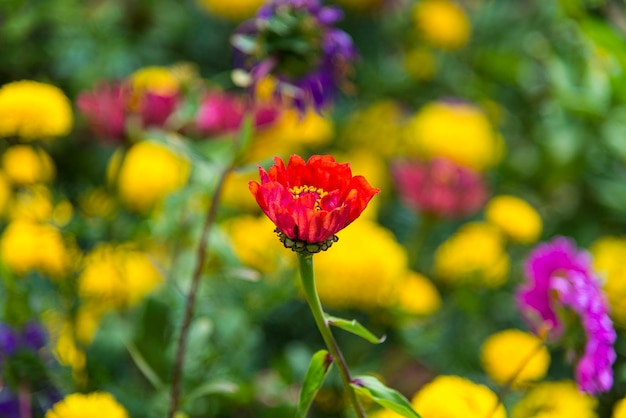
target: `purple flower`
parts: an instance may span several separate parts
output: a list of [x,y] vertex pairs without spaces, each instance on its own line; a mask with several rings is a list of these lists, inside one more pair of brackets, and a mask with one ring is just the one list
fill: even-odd
[[527,281],[518,291],[517,298],[522,314],[538,335],[547,331],[549,340],[557,342],[564,342],[566,336],[576,324],[567,323],[563,320],[566,307],[578,317],[586,338],[584,347],[568,347],[573,360],[577,359],[576,378],[580,389],[592,395],[607,391],[612,387],[613,381],[612,365],[616,357],[613,346],[616,336],[613,324],[608,315],[606,302],[597,277],[593,272],[591,256],[585,250],[578,250],[572,241],[563,237],[558,237],[550,242],[538,245],[532,252],[526,261],[525,270]]
[[289,100],[301,111],[312,104],[318,111],[331,101],[337,89],[346,83],[347,76],[357,55],[350,36],[343,31],[332,26],[343,18],[343,12],[339,8],[322,6],[318,0],[272,0],[260,9],[255,18],[242,24],[232,38],[232,43],[235,49],[235,66],[250,72],[253,86],[267,75],[272,75],[278,80],[274,91],[278,97]]
[[38,322],[32,321],[28,321],[24,326],[22,331],[21,340],[22,347],[29,349],[33,351],[37,351],[42,348],[46,345],[47,338],[47,334],[44,328]]
[[0,357],[11,355],[17,350],[19,342],[19,337],[15,330],[9,325],[5,323],[0,323]]
[[20,418],[20,409],[19,400],[16,394],[12,392],[4,385],[0,390],[0,417],[7,418]]

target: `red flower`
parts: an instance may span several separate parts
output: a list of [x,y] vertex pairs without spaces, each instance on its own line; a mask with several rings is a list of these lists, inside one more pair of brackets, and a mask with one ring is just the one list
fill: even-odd
[[275,164],[267,171],[259,167],[261,184],[254,181],[249,182],[249,188],[262,210],[275,224],[281,240],[285,246],[295,251],[312,253],[327,249],[337,239],[335,234],[359,217],[372,197],[380,191],[369,184],[363,176],[353,176],[349,164],[338,164],[332,156],[312,156],[306,163],[300,156],[292,155],[286,168],[284,162],[278,157],[274,157]]

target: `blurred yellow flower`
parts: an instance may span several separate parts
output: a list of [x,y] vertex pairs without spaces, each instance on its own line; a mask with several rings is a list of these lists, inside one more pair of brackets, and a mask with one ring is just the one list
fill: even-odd
[[512,409],[511,418],[597,418],[596,412],[594,411],[598,401],[591,396],[580,392],[576,385],[573,381],[561,381],[557,382],[544,382],[534,386]]
[[514,196],[508,195],[500,195],[491,199],[487,204],[485,210],[485,217],[488,222],[497,226],[503,231],[505,235],[513,241],[525,244],[531,244],[537,241],[542,231],[542,220],[538,213],[530,204],[523,200]]
[[364,148],[381,157],[388,157],[397,155],[403,152],[405,144],[403,133],[404,119],[404,113],[400,104],[392,100],[383,100],[374,103],[365,109],[356,112],[349,117],[345,127],[342,131],[341,138],[350,148]]
[[115,399],[111,394],[104,392],[93,392],[88,394],[76,393],[68,395],[62,400],[54,404],[52,408],[46,414],[44,418],[128,418],[129,416],[125,408],[119,403]]
[[19,186],[30,185],[36,183],[47,183],[53,181],[55,174],[55,168],[54,163],[50,156],[41,148],[35,148],[28,145],[15,145],[8,148],[2,155],[1,160],[2,168],[11,182]]
[[113,216],[117,209],[115,201],[111,195],[103,187],[98,187],[88,191],[79,197],[79,207],[82,213],[88,217],[98,217],[107,219]]
[[484,418],[488,417],[495,418],[506,418],[506,412],[503,406],[499,404],[497,396],[486,386],[474,383],[464,378],[457,376],[438,376],[431,382],[425,385],[413,398],[411,403],[415,410],[424,418]]
[[196,0],[199,6],[211,14],[220,18],[236,22],[238,22],[253,16],[259,8],[264,2],[264,0],[231,0],[227,1],[221,0]]
[[152,141],[142,141],[134,145],[127,151],[120,164],[120,154],[116,153],[109,164],[108,175],[110,180],[117,178],[117,187],[122,201],[129,209],[141,212],[147,212],[171,193],[181,188],[186,184],[190,174],[191,166],[188,159],[163,145]]
[[12,196],[12,191],[11,186],[7,177],[1,170],[0,173],[0,216],[3,216],[9,207]]
[[437,289],[429,279],[422,275],[410,270],[406,277],[394,290],[396,303],[391,306],[396,306],[401,311],[410,315],[424,316],[429,315],[437,311],[441,304],[441,298]]
[[432,52],[425,48],[413,48],[405,53],[404,58],[404,67],[408,75],[415,80],[430,80],[435,74],[438,66],[436,58]]
[[42,184],[34,184],[36,185],[21,189],[14,193],[12,201],[10,203],[8,214],[9,219],[16,220],[27,220],[41,222],[46,222],[50,221],[53,215],[54,208],[51,191],[48,187]]
[[623,398],[616,402],[613,408],[613,411],[612,418],[626,418],[626,398]]
[[83,270],[78,279],[78,292],[83,299],[93,304],[112,309],[118,308],[122,309],[136,304],[159,285],[163,281],[163,277],[157,269],[147,253],[137,250],[130,244],[113,245],[109,244],[100,244],[85,257]]
[[494,226],[486,223],[472,222],[464,225],[454,234],[438,247],[435,253],[435,271],[437,276],[446,283],[451,284],[464,283],[494,287],[502,286],[506,281],[510,262],[504,247],[504,241],[500,231]]
[[286,265],[294,258],[285,256],[284,248],[273,231],[275,227],[273,223],[265,216],[258,216],[244,215],[229,220],[224,226],[231,240],[234,252],[245,266],[255,269],[264,274],[270,274],[275,272]]
[[545,377],[550,363],[550,355],[547,347],[543,344],[542,340],[533,334],[516,329],[507,329],[491,335],[483,344],[481,348],[481,364],[488,376],[495,382],[501,385],[509,385],[514,388],[526,387],[529,383],[540,380]]
[[15,136],[27,141],[38,140],[45,140],[69,134],[73,125],[73,117],[71,103],[67,96],[58,88],[53,85],[27,80],[13,82],[3,85],[0,89],[0,137],[8,137]]
[[49,224],[42,224],[29,220],[15,220],[8,225],[0,238],[0,256],[7,267],[17,274],[21,275],[33,270],[46,274],[54,278],[59,278],[69,273],[71,262],[70,251],[67,247],[59,230]]
[[440,101],[430,103],[421,108],[413,117],[408,124],[406,130],[406,139],[409,153],[426,159],[437,157],[446,157],[461,165],[469,167],[479,171],[483,171],[499,163],[504,151],[504,143],[501,137],[494,129],[486,115],[477,107],[471,104],[459,101]]
[[594,242],[590,247],[590,251],[593,257],[594,270],[600,274],[604,282],[603,288],[607,296],[608,302],[611,308],[610,314],[617,324],[623,327],[626,326],[626,265],[623,260],[626,260],[626,237],[619,237],[605,236]]
[[335,132],[333,121],[328,117],[320,114],[309,108],[303,116],[293,109],[284,109],[279,116],[278,120],[262,131],[256,133],[248,151],[247,161],[258,162],[269,159],[275,156],[287,157],[294,153],[301,153],[303,149],[317,149],[326,145],[333,139]]
[[229,174],[224,183],[222,194],[222,202],[224,206],[248,212],[258,212],[258,206],[253,195],[248,192],[248,182],[258,174],[258,170],[255,166],[254,170],[240,171],[234,171]]
[[149,92],[164,96],[170,96],[176,94],[179,89],[179,82],[175,75],[169,67],[148,66],[140,69],[131,74],[129,80],[134,90],[138,92]]
[[427,43],[435,47],[448,50],[453,50],[458,49],[466,45],[470,36],[471,29],[469,20],[464,10],[454,2],[446,0],[421,0],[413,7],[413,20],[417,29]]
[[314,266],[318,291],[321,301],[330,308],[352,308],[368,310],[389,306],[392,302],[393,291],[406,276],[408,262],[405,249],[398,243],[392,233],[374,222],[366,219],[359,219],[348,228],[339,233],[339,242],[333,245],[332,250],[316,255]]

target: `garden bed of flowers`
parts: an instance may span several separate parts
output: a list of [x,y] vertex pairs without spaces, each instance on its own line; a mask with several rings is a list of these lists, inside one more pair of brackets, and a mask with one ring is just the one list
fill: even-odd
[[0,418],[367,418],[626,418],[626,6],[618,0],[499,1],[495,0],[74,0],[4,0],[0,12]]

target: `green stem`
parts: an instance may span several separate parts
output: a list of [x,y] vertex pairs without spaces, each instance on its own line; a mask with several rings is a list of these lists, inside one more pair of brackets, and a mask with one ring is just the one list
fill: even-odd
[[418,270],[419,258],[423,247],[437,219],[429,214],[425,214],[420,217],[419,224],[412,236],[410,238],[406,245],[409,259],[409,266],[414,269]]
[[362,407],[351,384],[352,379],[346,362],[333,336],[328,323],[325,317],[315,284],[312,255],[308,254],[298,254],[299,268],[306,299],[313,315],[316,324],[328,349],[332,356],[333,360],[337,367],[341,376],[344,386],[349,396],[356,413],[359,418],[365,418],[366,416]]

